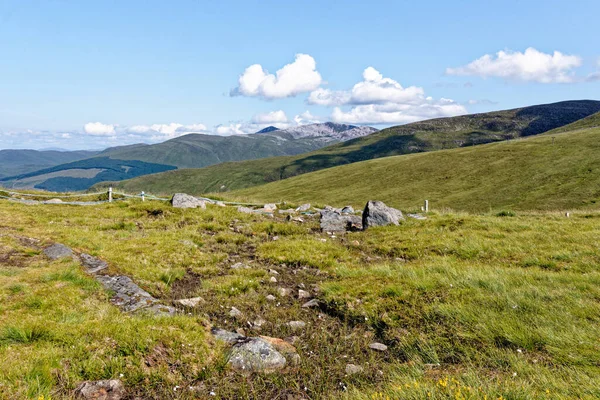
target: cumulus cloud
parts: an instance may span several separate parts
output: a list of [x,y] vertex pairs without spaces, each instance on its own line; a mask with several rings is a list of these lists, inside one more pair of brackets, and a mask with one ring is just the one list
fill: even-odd
[[[308,104],[312,104],[335,107],[331,116],[332,121],[359,124],[381,124],[406,123],[431,118],[457,115],[466,113],[466,109],[452,100],[443,98],[437,101],[430,97],[426,96],[423,88],[415,86],[405,87],[395,80],[383,76],[379,71],[372,67],[368,67],[362,73],[363,80],[355,84],[349,91],[336,91],[320,88],[312,92],[307,99]],[[345,110],[341,108],[345,106],[351,109]]]
[[98,122],[92,122],[84,124],[84,132],[89,135],[96,136],[114,136],[116,133],[115,129],[116,125],[105,124]]
[[284,111],[278,110],[279,111],[274,111],[266,113],[257,114],[252,118],[252,122],[256,124],[271,124],[284,123],[284,124],[288,122],[288,118]]
[[567,83],[576,81],[574,69],[582,65],[581,57],[573,55],[567,55],[555,50],[552,54],[543,53],[531,47],[522,52],[504,51],[497,52],[495,56],[487,54],[462,67],[445,69],[448,75],[491,77],[497,77],[514,80],[525,81],[532,81],[542,83]]
[[244,125],[241,123],[234,123],[236,124],[222,125],[217,125],[215,128],[215,133],[218,135],[226,136],[233,135],[240,135],[249,133],[251,132],[246,132],[244,129]]
[[307,54],[297,54],[293,62],[284,66],[274,74],[270,74],[259,64],[255,64],[248,67],[240,76],[238,82],[238,87],[231,91],[231,95],[238,95],[260,97],[267,99],[283,98],[294,96],[298,94],[312,91],[318,88],[322,82],[322,77],[316,69],[316,63],[313,57]]
[[205,125],[201,124],[194,124],[186,125],[178,123],[170,123],[168,124],[136,125],[126,128],[127,132],[138,134],[152,134],[156,139],[165,138],[167,139],[177,137],[188,133],[201,132],[205,132],[207,129]]

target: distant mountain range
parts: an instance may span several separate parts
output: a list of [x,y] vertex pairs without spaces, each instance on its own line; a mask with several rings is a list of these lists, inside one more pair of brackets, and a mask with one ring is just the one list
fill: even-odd
[[61,164],[91,157],[98,153],[97,151],[69,151],[47,150],[40,151],[34,150],[0,150],[0,179],[5,177],[27,173],[54,166]]
[[[279,180],[340,165],[390,156],[472,146],[541,134],[583,119],[600,111],[600,101],[580,100],[533,106],[515,109],[429,120],[388,128],[369,135],[360,137],[300,155],[222,164],[197,169],[172,171],[149,176],[145,176],[115,184],[127,191],[145,190],[157,193],[170,193],[181,191],[197,194],[245,188]],[[401,174],[401,169],[394,172]]]
[[[344,141],[376,132],[376,128],[330,123],[320,123],[282,130],[272,127],[265,128],[258,134],[222,136],[199,134],[189,134],[153,145],[139,144],[109,148],[101,152],[76,153],[69,159],[55,159],[59,162],[48,161],[36,168],[29,164],[19,167],[16,162],[6,162],[7,166],[13,165],[12,173],[6,172],[0,181],[3,186],[17,188],[34,188],[57,191],[84,190],[97,183],[108,180],[116,181],[179,168],[200,168],[224,162],[249,160],[270,157],[295,155],[319,149],[327,145]],[[11,160],[19,159],[21,150],[11,151]]]

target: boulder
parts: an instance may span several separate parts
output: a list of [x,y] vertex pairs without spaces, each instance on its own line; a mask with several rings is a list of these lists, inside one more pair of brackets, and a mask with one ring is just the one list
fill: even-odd
[[71,249],[61,244],[57,243],[48,247],[43,250],[43,252],[49,259],[54,260],[67,257],[72,257],[73,253]]
[[362,228],[362,221],[359,216],[351,215],[343,215],[336,210],[327,210],[327,209],[320,212],[321,217],[320,222],[320,227],[323,232],[344,232],[347,230],[351,230],[356,227]]
[[308,204],[303,204],[296,208],[296,211],[299,212],[304,212],[310,210],[311,206],[311,204],[310,204],[306,203]]
[[190,195],[183,193],[176,193],[171,200],[172,206],[176,208],[195,208],[199,207],[204,209],[206,206],[206,202]]
[[262,372],[267,373],[276,371],[285,367],[286,363],[286,359],[281,353],[277,351],[273,345],[263,338],[249,338],[233,345],[228,362],[233,368],[240,371],[253,372]]
[[366,205],[364,211],[363,210],[362,223],[363,229],[374,226],[399,225],[400,221],[404,220],[404,217],[401,211],[387,206],[382,201],[369,201]]
[[106,269],[109,265],[104,261],[99,259],[88,254],[82,253],[79,257],[81,262],[85,269],[87,273],[91,274],[95,274],[102,270]]
[[114,380],[86,381],[80,384],[75,390],[75,398],[79,399],[108,400],[119,400],[125,397],[125,389],[120,380],[113,379]]

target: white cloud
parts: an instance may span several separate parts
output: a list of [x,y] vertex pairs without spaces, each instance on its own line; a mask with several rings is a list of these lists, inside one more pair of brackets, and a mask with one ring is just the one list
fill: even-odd
[[279,111],[274,111],[266,113],[257,114],[252,118],[252,122],[256,124],[269,124],[286,123],[288,122],[288,118],[284,111],[278,110]]
[[449,75],[478,76],[485,78],[494,77],[524,81],[532,81],[542,83],[565,83],[577,81],[573,69],[581,66],[582,62],[580,57],[572,55],[567,55],[555,50],[552,54],[543,53],[531,47],[522,52],[504,51],[497,52],[495,56],[487,54],[464,66],[456,68],[447,68],[445,72]]
[[177,137],[188,133],[199,132],[205,132],[207,129],[205,125],[201,124],[194,124],[186,125],[178,123],[171,123],[167,124],[137,125],[126,128],[128,132],[139,134],[152,134],[154,139],[165,139]]
[[[414,86],[404,87],[398,82],[390,78],[384,77],[379,71],[372,67],[368,67],[363,72],[363,81],[356,83],[349,91],[332,91],[328,89],[319,88],[311,93],[308,99],[308,103],[326,106],[335,106],[331,116],[332,121],[359,124],[383,124],[406,123],[424,119],[457,115],[467,113],[466,109],[452,100],[443,98],[437,101],[430,97],[426,97],[423,88]],[[344,111],[341,106],[351,106],[349,110]]]
[[239,86],[231,92],[232,95],[255,96],[270,99],[290,97],[302,93],[309,92],[318,88],[322,82],[321,76],[316,69],[316,62],[312,56],[305,54],[297,54],[294,62],[286,65],[277,71],[275,75],[269,73],[259,64],[250,65],[238,79]]
[[294,118],[294,122],[297,126],[311,124],[323,122],[325,120],[321,117],[315,116],[310,113],[308,110],[303,113],[295,116]]
[[215,127],[215,133],[218,135],[228,136],[231,135],[240,135],[248,133],[250,133],[243,130],[244,126],[242,123],[234,123],[236,124],[223,125],[219,125]]
[[91,122],[84,125],[84,132],[90,135],[95,136],[114,136],[116,133],[115,129],[116,125],[105,124],[98,122]]

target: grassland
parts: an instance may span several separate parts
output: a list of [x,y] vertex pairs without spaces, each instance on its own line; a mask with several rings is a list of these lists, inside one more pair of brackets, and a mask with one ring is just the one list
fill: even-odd
[[263,200],[270,199],[327,204],[350,204],[361,207],[373,197],[400,208],[416,208],[427,198],[436,209],[449,208],[457,210],[484,211],[507,209],[534,210],[549,210],[592,207],[600,200],[600,128],[582,128],[565,132],[553,132],[529,138],[464,148],[377,159],[328,169],[252,188],[233,192],[230,196],[241,199]]
[[[120,202],[91,207],[59,205],[27,205],[1,201],[0,210],[0,398],[69,398],[76,383],[85,379],[122,378],[132,398],[224,398],[471,399],[591,399],[599,397],[600,345],[597,328],[600,321],[599,211],[575,211],[570,219],[559,213],[505,212],[497,214],[431,213],[428,219],[334,237],[318,232],[316,221],[308,217],[305,223],[286,222],[283,218],[241,214],[232,208],[210,207],[206,210],[177,210],[162,202]],[[50,262],[40,255],[40,248],[55,241],[108,260],[111,273],[126,274],[163,301],[201,295],[206,301],[199,308],[174,318],[155,318],[123,314],[108,303],[109,296],[71,260]],[[208,333],[209,325],[283,338],[295,335],[301,364],[271,375],[243,375],[226,368],[224,346],[215,344]],[[323,305],[319,310],[301,308],[302,301],[293,296],[279,297],[277,287],[296,289],[300,286],[316,295]],[[390,347],[384,354],[367,349],[371,341],[381,341]],[[347,362],[363,366],[365,372],[349,376],[344,372]],[[302,319],[308,326],[294,333],[283,323]],[[243,319],[233,320],[227,312],[232,305],[243,311]],[[250,269],[230,269],[235,262],[248,263]],[[277,270],[277,283],[270,282],[271,269]],[[269,293],[278,297],[276,303],[265,300]],[[259,318],[266,320],[259,328],[254,322]]]
[[199,169],[178,170],[135,178],[123,182],[103,183],[103,187],[111,185],[130,192],[146,191],[164,194],[178,192],[197,194],[233,190],[251,187],[337,166],[384,157],[466,147],[536,135],[567,125],[599,111],[600,101],[568,101],[558,103],[447,118],[436,119],[392,127],[364,137],[333,145],[301,155],[221,164]]

